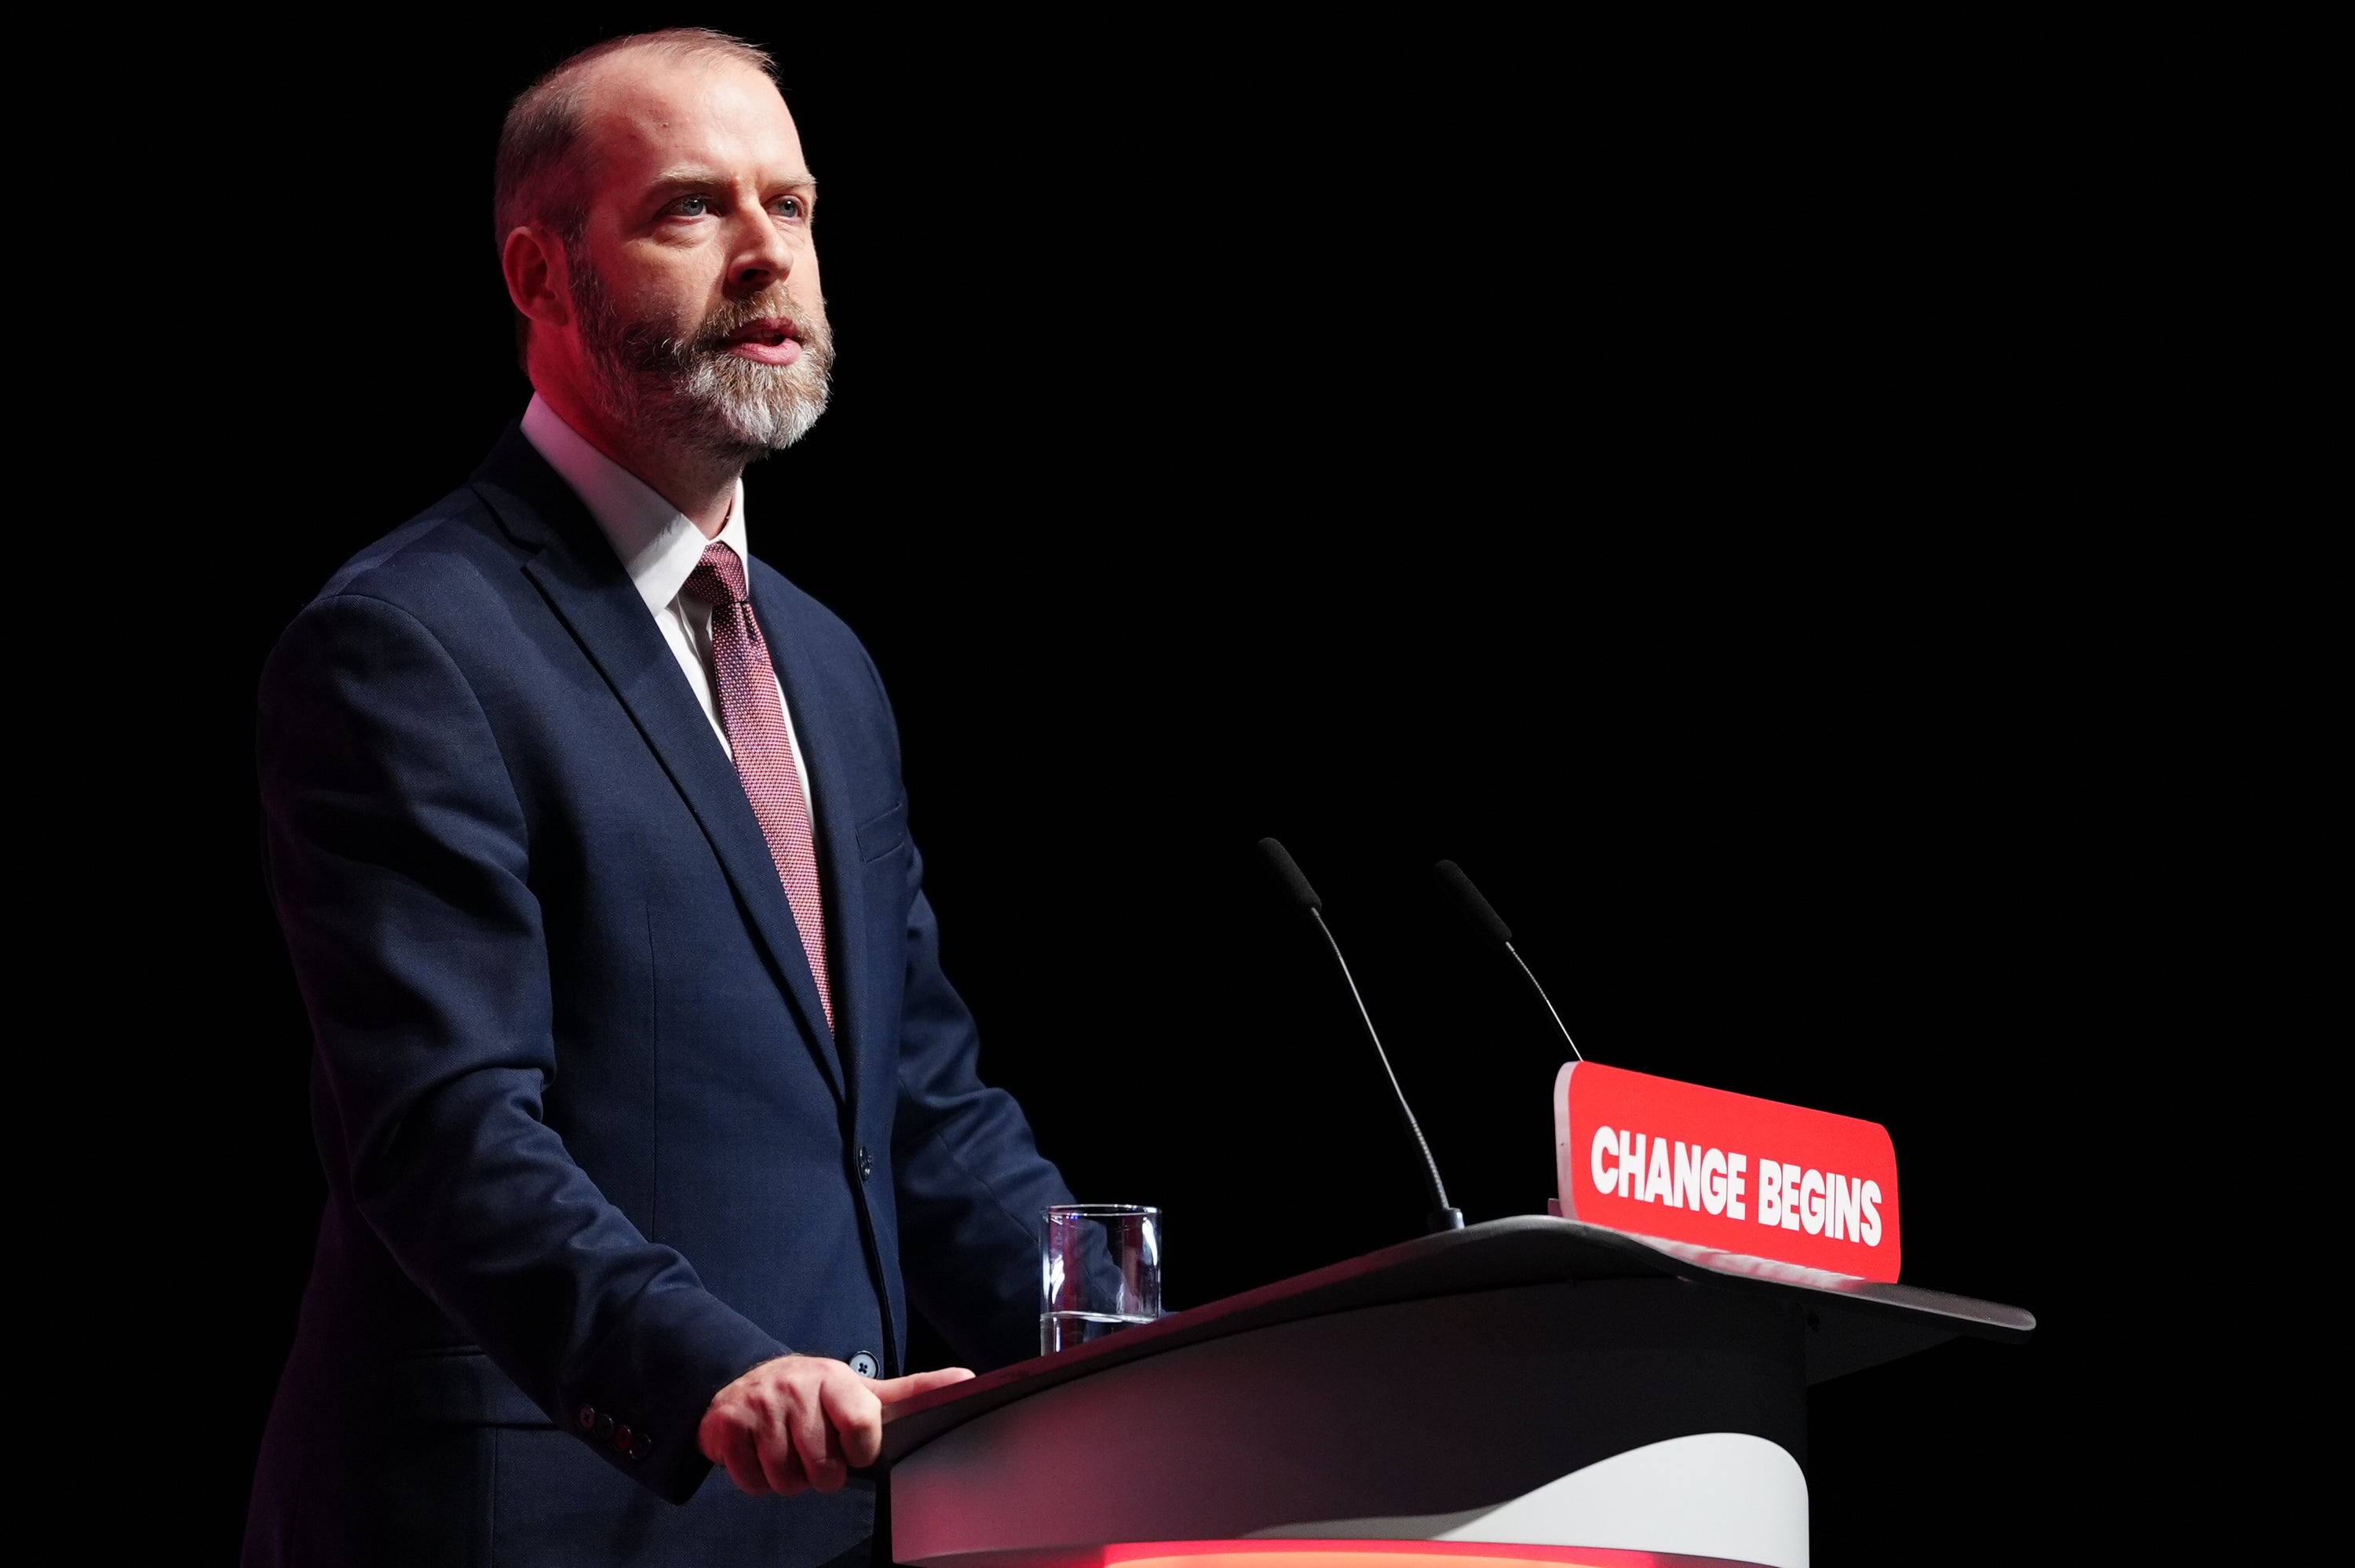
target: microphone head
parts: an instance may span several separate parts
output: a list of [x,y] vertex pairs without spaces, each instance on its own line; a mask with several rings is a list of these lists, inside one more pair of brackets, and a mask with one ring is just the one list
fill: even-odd
[[1280,842],[1271,837],[1259,840],[1258,846],[1274,877],[1305,913],[1321,911],[1322,900]]
[[1513,938],[1509,928],[1456,863],[1450,860],[1442,860],[1433,867],[1437,880],[1455,898],[1459,907],[1475,927],[1500,948],[1508,946]]

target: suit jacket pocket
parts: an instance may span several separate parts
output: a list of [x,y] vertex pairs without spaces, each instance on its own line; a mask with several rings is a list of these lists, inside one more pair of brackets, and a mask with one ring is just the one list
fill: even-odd
[[395,1358],[392,1381],[396,1407],[406,1418],[420,1423],[545,1426],[553,1423],[488,1357],[478,1351],[452,1350],[407,1354]]
[[896,851],[907,842],[907,808],[904,800],[886,811],[856,828],[855,834],[862,862],[875,862]]

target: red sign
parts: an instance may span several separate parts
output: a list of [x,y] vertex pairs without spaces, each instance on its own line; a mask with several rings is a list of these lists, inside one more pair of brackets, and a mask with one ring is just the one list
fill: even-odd
[[1560,1070],[1554,1095],[1560,1202],[1563,1215],[1590,1224],[1886,1282],[1898,1280],[1901,1255],[1896,1161],[1888,1131],[1878,1124],[1587,1063],[1572,1063]]

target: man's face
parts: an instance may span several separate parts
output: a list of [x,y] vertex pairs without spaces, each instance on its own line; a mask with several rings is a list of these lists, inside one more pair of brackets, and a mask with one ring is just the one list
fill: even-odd
[[811,228],[815,193],[792,118],[773,84],[758,71],[731,62],[681,64],[625,53],[602,63],[587,89],[585,152],[591,178],[585,232],[566,252],[582,368],[604,413],[630,430],[741,461],[795,441],[824,410],[833,355]]

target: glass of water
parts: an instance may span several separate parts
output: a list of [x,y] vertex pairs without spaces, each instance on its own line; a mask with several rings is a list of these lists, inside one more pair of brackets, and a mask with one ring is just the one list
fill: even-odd
[[1071,1204],[1045,1209],[1040,1323],[1041,1354],[1050,1354],[1161,1317],[1161,1212],[1156,1207],[1137,1205]]

